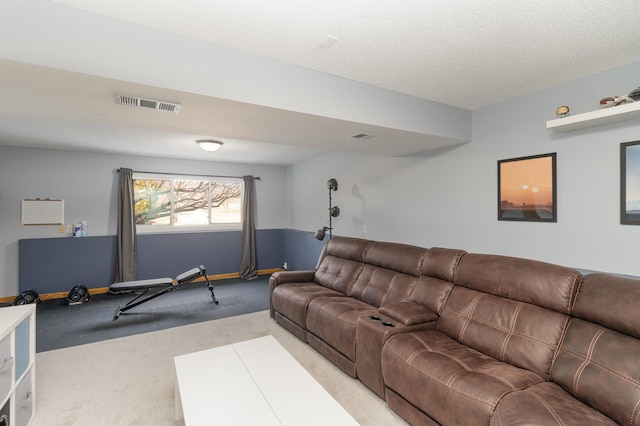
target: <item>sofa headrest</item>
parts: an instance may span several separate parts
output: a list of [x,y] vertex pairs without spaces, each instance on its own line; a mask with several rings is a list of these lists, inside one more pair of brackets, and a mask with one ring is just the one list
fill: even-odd
[[602,273],[592,273],[585,276],[578,292],[572,314],[576,317],[635,337],[640,339],[640,279],[625,277]]
[[367,251],[372,242],[373,241],[362,239],[336,236],[329,240],[324,249],[321,257],[322,259],[325,255],[329,255],[341,258],[352,260],[359,262],[364,262]]
[[577,270],[553,264],[526,259],[495,255],[467,253],[461,258],[454,276],[454,284],[503,297],[548,308],[564,314],[570,314],[575,295],[582,276]]
[[365,259],[365,263],[377,266],[399,272],[417,277],[421,274],[421,267],[425,253],[427,249],[415,246],[397,243],[383,242],[373,242],[369,247],[366,253]]
[[438,278],[446,281],[453,282],[454,278],[454,273],[461,258],[467,252],[463,250],[434,247],[426,251],[421,270],[421,274],[427,276]]

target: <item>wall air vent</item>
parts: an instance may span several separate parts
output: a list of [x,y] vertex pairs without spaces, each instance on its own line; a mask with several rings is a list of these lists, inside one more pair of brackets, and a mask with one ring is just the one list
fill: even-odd
[[161,111],[177,113],[181,110],[181,104],[173,103],[142,98],[123,95],[117,95],[113,98],[117,104],[129,106],[153,109]]
[[370,134],[362,133],[357,133],[350,136],[351,138],[363,140],[370,140],[378,138],[378,137],[379,136]]

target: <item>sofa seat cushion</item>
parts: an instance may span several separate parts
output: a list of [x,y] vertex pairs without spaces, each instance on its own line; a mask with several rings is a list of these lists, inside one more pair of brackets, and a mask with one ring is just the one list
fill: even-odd
[[273,291],[271,301],[273,308],[278,312],[306,330],[307,307],[312,300],[319,297],[346,297],[343,293],[327,288],[312,282],[305,283],[288,283],[279,285]]
[[355,362],[356,356],[356,332],[358,319],[365,315],[374,315],[378,313],[376,308],[365,303],[349,297],[340,298],[332,297],[324,297],[315,299],[309,304],[307,316],[307,330],[325,342],[350,360]]
[[590,407],[582,403],[574,398],[557,385],[551,382],[544,382],[524,390],[510,393],[501,400],[491,420],[491,426],[503,426],[548,425],[581,426],[588,425],[592,426],[617,425],[617,423]]
[[454,425],[484,425],[488,424],[499,401],[507,394],[544,381],[538,374],[496,360],[458,342],[438,331],[424,331],[408,333],[396,334],[389,339],[383,349],[382,356],[382,372],[385,385],[441,424]]

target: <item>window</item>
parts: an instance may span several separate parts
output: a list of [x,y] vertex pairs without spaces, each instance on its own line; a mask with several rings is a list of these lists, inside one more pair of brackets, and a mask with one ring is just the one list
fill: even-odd
[[138,230],[165,230],[209,227],[213,229],[236,229],[240,227],[241,221],[243,183],[242,179],[140,174],[133,174],[135,215]]

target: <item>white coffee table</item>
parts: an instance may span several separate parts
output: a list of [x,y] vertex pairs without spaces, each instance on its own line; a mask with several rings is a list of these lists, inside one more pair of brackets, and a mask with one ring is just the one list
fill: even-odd
[[175,357],[174,359],[177,377],[176,386],[176,420],[184,419],[187,426],[219,424],[224,425],[323,425],[354,425],[358,424],[304,368],[270,335],[255,339]]

